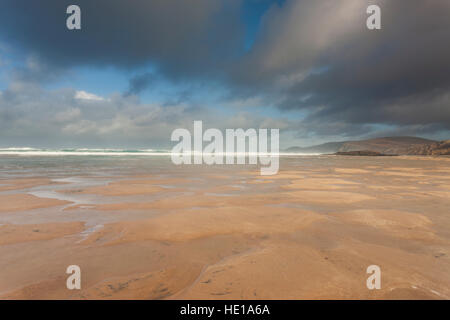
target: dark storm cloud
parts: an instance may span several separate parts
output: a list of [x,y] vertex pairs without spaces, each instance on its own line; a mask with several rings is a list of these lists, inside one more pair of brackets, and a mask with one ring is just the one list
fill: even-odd
[[[242,36],[240,18],[240,1],[200,0],[191,1],[173,0],[135,0],[131,1],[117,0],[44,0],[37,1],[21,0],[1,0],[0,5],[0,34],[9,44],[13,44],[35,55],[46,63],[56,66],[93,65],[97,66],[108,65],[127,68],[151,63],[169,75],[175,77],[190,74],[212,74],[230,59],[241,42]],[[66,9],[71,3],[81,7],[82,29],[74,31],[66,29]]]
[[[304,112],[306,118],[298,123],[298,133],[303,136],[314,135],[367,135],[376,126],[388,126],[399,132],[435,132],[450,129],[450,1],[446,0],[288,0],[274,3],[262,18],[259,30],[250,49],[245,52],[245,28],[242,13],[242,1],[214,0],[74,0],[43,0],[39,1],[3,0],[0,4],[0,40],[34,57],[37,63],[30,59],[26,67],[15,71],[17,81],[37,81],[61,74],[61,70],[75,66],[113,66],[126,69],[151,67],[155,76],[168,81],[183,78],[190,85],[196,82],[217,83],[221,90],[230,92],[231,99],[249,100],[259,98],[266,105],[278,106],[282,113],[297,110]],[[82,10],[82,31],[70,31],[65,28],[66,9],[69,4],[78,4]],[[123,96],[138,94],[159,80],[144,72],[130,80],[129,89]],[[378,4],[382,11],[382,30],[371,31],[366,28],[366,9],[369,4]],[[186,98],[182,94],[176,103],[181,103]],[[12,117],[5,110],[2,117]]]
[[[450,2],[445,0],[431,1],[416,0],[402,1],[376,0],[372,1],[350,0],[343,1],[322,0],[318,1],[288,1],[283,8],[273,7],[264,18],[263,30],[253,49],[234,72],[234,81],[238,83],[237,92],[243,87],[247,90],[263,91],[277,84],[279,94],[278,105],[285,110],[300,109],[310,112],[304,124],[313,123],[324,131],[329,130],[327,124],[341,123],[340,132],[351,132],[355,124],[390,124],[404,126],[423,125],[431,130],[438,128],[450,129]],[[382,30],[370,31],[366,28],[366,9],[369,4],[378,4],[382,11]]]

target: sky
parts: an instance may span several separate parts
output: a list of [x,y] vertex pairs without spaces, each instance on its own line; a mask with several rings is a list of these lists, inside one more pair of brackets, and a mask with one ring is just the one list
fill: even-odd
[[[39,0],[1,0],[0,5],[0,147],[166,148],[172,145],[170,134],[176,128],[192,128],[194,120],[202,120],[204,128],[280,128],[280,147],[305,146],[331,141],[353,140],[377,137],[410,135],[442,140],[450,138],[450,1],[446,0],[202,0]],[[370,30],[366,27],[367,7],[376,3],[381,9],[381,30]],[[66,9],[71,3],[81,7],[81,30],[68,30]]]

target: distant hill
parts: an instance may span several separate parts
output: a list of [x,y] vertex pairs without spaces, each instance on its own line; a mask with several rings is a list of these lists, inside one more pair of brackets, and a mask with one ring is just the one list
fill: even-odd
[[407,155],[450,155],[450,140],[442,141],[441,142],[415,137],[385,137],[383,138],[378,138],[365,140],[355,141],[331,142],[309,147],[292,147],[285,150],[286,152],[299,153],[314,153],[329,154],[341,152],[367,151],[384,154]]

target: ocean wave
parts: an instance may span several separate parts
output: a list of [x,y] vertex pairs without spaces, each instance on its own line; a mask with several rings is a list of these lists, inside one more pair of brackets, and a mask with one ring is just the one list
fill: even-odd
[[[0,148],[0,155],[10,155],[33,156],[65,156],[72,155],[83,156],[81,155],[90,156],[88,155],[96,156],[109,156],[113,155],[120,156],[128,156],[132,155],[145,156],[163,156],[172,155],[171,150],[159,149],[118,149],[108,148],[104,149],[96,148],[72,148],[50,149],[26,147],[8,147],[6,148]],[[278,156],[317,156],[321,154],[291,153],[279,152]],[[235,153],[232,155],[239,156],[249,156],[253,153]],[[276,155],[269,153],[256,153],[256,155],[266,156]],[[227,156],[226,152],[214,153],[218,156]],[[192,151],[191,155],[195,155],[197,153]],[[202,153],[205,155],[211,153]]]
[[0,155],[43,155],[41,156],[48,155],[128,155],[132,154],[145,155],[170,155],[170,151],[161,149],[162,150],[154,149],[116,149],[108,148],[104,149],[96,148],[63,148],[57,149],[43,148],[21,147],[8,147],[4,148],[0,148]]

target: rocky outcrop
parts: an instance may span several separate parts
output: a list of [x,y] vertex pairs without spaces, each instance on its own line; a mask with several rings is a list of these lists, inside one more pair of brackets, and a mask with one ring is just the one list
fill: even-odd
[[423,155],[450,155],[450,140],[444,140],[446,141],[437,142],[430,144],[418,147],[417,148],[416,150],[412,150],[412,154]]

